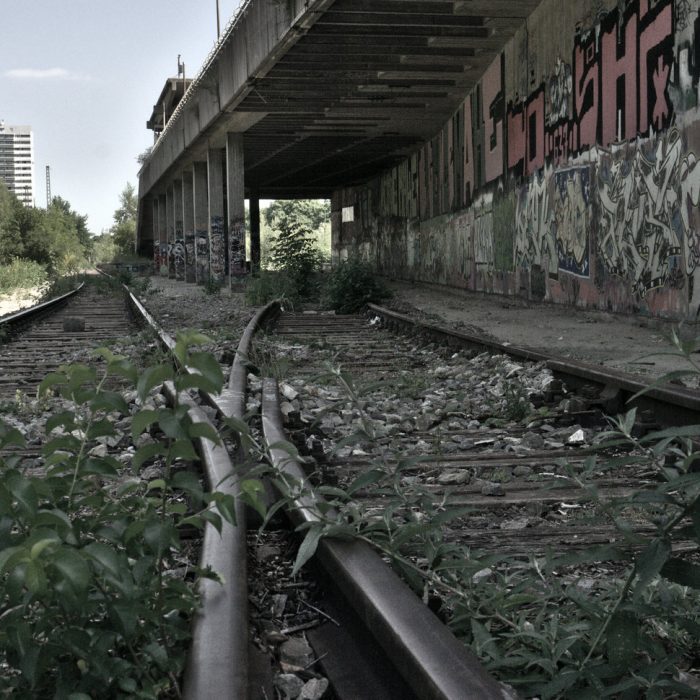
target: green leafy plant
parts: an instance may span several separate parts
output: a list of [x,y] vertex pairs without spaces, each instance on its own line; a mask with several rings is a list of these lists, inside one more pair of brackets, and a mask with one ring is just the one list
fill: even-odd
[[[193,441],[202,437],[218,443],[218,434],[208,425],[192,422],[184,404],[166,407],[153,400],[153,393],[163,381],[172,381],[176,393],[192,388],[217,391],[224,381],[216,358],[192,348],[208,341],[203,335],[179,334],[174,352],[180,362],[197,369],[197,374],[180,374],[167,362],[142,369],[104,348],[96,352],[103,362],[98,366],[73,364],[47,376],[39,387],[42,394],[60,394],[62,410],[54,412],[46,423],[43,475],[25,465],[21,451],[13,455],[10,448],[24,446],[23,436],[0,421],[0,553],[0,604],[3,610],[0,631],[0,694],[13,697],[100,698],[115,697],[156,698],[179,693],[179,676],[184,667],[190,618],[197,607],[196,581],[202,577],[218,578],[215,572],[200,570],[195,563],[187,563],[187,580],[174,572],[186,561],[182,529],[235,520],[232,495],[206,492],[188,466],[198,460]],[[130,419],[132,447],[125,460],[105,449],[108,438],[115,438],[115,420]],[[126,389],[138,397],[134,413],[124,397]]]
[[271,245],[270,260],[273,268],[284,272],[289,286],[289,296],[304,299],[313,299],[318,297],[320,283],[318,277],[323,261],[323,256],[313,241],[310,228],[303,221],[292,218],[284,218],[279,221],[276,235]]
[[391,293],[384,283],[378,279],[369,265],[358,258],[354,257],[337,265],[329,274],[324,289],[324,305],[338,313],[345,314],[358,312],[368,303],[377,303],[390,297]]
[[212,277],[208,277],[205,282],[202,288],[205,295],[212,296],[216,296],[220,295],[223,286],[222,282]]

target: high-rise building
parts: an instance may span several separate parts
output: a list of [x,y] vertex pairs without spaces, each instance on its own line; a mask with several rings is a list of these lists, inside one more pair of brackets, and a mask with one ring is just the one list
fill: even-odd
[[10,191],[14,193],[21,202],[28,206],[34,206],[34,162],[33,135],[30,126],[7,126],[4,121],[0,120],[0,180],[4,181]]

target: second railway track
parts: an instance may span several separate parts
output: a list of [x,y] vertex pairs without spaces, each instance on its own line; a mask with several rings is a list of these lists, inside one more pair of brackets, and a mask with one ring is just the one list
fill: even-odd
[[[368,318],[305,313],[281,315],[273,331],[258,342],[254,362],[277,376],[281,382],[280,401],[288,433],[306,458],[305,472],[320,502],[322,493],[341,510],[340,522],[329,525],[329,532],[387,532],[374,541],[429,601],[435,597],[435,609],[477,647],[487,642],[487,626],[509,638],[520,623],[523,638],[535,629],[528,616],[538,609],[537,581],[553,574],[565,602],[567,587],[603,597],[626,565],[659,535],[658,514],[650,519],[639,504],[664,498],[658,461],[636,439],[669,425],[697,420],[698,393],[669,385],[641,398],[635,422],[627,427],[632,440],[600,439],[614,424],[604,412],[630,408],[624,402],[645,385],[628,376],[521,351],[508,356],[478,339],[453,336],[447,331],[412,327],[407,318],[398,319],[405,334],[388,332],[382,325],[397,325],[392,314],[373,306]],[[498,581],[509,593],[519,589],[519,623],[464,603],[463,595],[479,600]],[[565,603],[560,610],[550,589],[539,612],[568,623]],[[696,543],[674,539],[672,556],[695,556]],[[501,673],[518,688],[529,681]],[[434,565],[448,572],[438,583]],[[529,686],[552,690],[557,682]],[[393,537],[404,542],[403,552],[394,547]],[[529,569],[535,582],[522,574]],[[422,566],[424,577],[414,575]]]

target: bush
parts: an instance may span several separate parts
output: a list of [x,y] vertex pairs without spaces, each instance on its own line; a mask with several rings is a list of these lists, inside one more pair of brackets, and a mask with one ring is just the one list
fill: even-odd
[[256,306],[262,306],[276,299],[284,299],[294,306],[300,301],[294,284],[287,273],[274,271],[262,271],[256,276],[249,279],[246,286],[245,295],[248,304]]
[[336,266],[330,274],[324,290],[324,305],[340,314],[356,313],[361,310],[364,305],[368,303],[381,301],[390,297],[391,293],[384,283],[377,278],[369,265],[357,258],[352,258]]
[[289,219],[279,224],[279,230],[271,248],[271,262],[275,269],[282,271],[286,275],[288,287],[288,297],[309,300],[317,299],[320,289],[319,274],[322,268],[323,256],[320,250],[316,247],[311,229],[303,223]]
[[22,289],[29,289],[40,286],[46,283],[47,279],[47,272],[43,265],[30,260],[15,258],[7,265],[0,265],[0,293],[7,293]]
[[[187,572],[189,583],[178,575],[187,546],[180,537],[185,528],[203,529],[210,522],[220,533],[223,519],[235,524],[234,497],[224,492],[205,493],[198,478],[187,468],[197,457],[193,442],[198,435],[220,443],[211,426],[193,423],[184,404],[160,408],[154,396],[161,381],[173,381],[177,396],[188,387],[218,393],[224,380],[217,360],[194,347],[209,341],[202,335],[191,333],[178,335],[175,355],[200,373],[187,375],[177,373],[168,362],[141,368],[103,348],[95,353],[104,361],[95,367],[78,364],[63,367],[43,380],[39,393],[54,411],[46,424],[46,439],[42,447],[47,472],[43,476],[23,462],[24,435],[0,420],[0,599],[3,609],[0,630],[0,696],[23,698],[150,698],[181,697],[177,676],[183,671],[190,634],[189,620],[198,608],[197,584],[204,578],[219,580],[217,573],[193,567]],[[115,424],[118,419],[130,422],[130,435],[122,438],[132,450],[128,461],[101,450],[116,433]],[[20,454],[8,455],[9,448],[20,449]],[[138,402],[126,403],[129,395]]]

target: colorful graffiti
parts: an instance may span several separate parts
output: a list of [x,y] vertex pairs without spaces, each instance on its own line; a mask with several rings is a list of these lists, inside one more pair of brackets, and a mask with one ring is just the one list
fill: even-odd
[[700,239],[690,221],[690,207],[698,205],[700,198],[700,170],[692,153],[684,158],[680,132],[674,127],[665,135],[653,141],[613,154],[608,153],[601,160],[598,172],[598,185],[600,205],[598,251],[608,272],[623,278],[631,283],[636,294],[643,298],[649,290],[669,285],[682,287],[685,275],[692,273],[700,261]]
[[474,208],[473,234],[474,246],[474,259],[478,272],[493,272],[495,265],[494,236],[493,223],[493,212],[491,206],[491,198],[489,197],[486,201],[481,201]]
[[551,220],[552,231],[557,251],[559,269],[576,275],[588,277],[590,273],[589,240],[590,220],[589,214],[591,198],[590,187],[590,170],[586,167],[565,170],[556,172],[553,177],[554,185]]
[[229,248],[230,272],[231,276],[245,275],[246,269],[245,221],[240,219],[230,221]]
[[168,273],[168,277],[175,278],[176,276],[176,270],[174,250],[175,245],[174,241],[168,241],[167,246]]
[[184,239],[177,238],[173,246],[173,253],[175,268],[175,275],[177,280],[184,281],[185,277],[185,248]]
[[184,248],[185,246],[185,278],[187,282],[195,282],[196,278],[195,265],[195,232],[190,230],[185,233]]
[[550,275],[556,277],[558,273],[558,259],[557,248],[550,223],[550,203],[549,178],[542,174],[534,177],[528,186],[521,188],[518,194],[516,204],[514,253],[516,263],[522,267],[537,266],[549,272]]
[[376,198],[353,229],[345,228],[343,250],[360,249],[378,238],[384,247],[378,262],[411,279],[421,279],[589,307],[683,317],[695,315],[700,299],[700,142],[700,0],[597,0],[573,4],[562,14],[571,29],[567,37],[552,36],[546,13],[560,11],[558,0],[542,0],[546,10],[528,20],[526,30],[518,32],[438,134],[405,161],[366,186],[343,191],[344,200],[360,202],[370,194]]
[[169,268],[168,265],[168,258],[169,246],[167,242],[161,241],[159,245],[160,249],[160,267],[159,271],[162,276],[167,276]]
[[[507,163],[510,171],[521,176],[529,176],[547,164],[557,165],[597,144],[608,146],[615,142],[630,139],[669,128],[674,112],[669,93],[671,70],[674,65],[673,0],[660,0],[652,6],[645,0],[634,0],[621,12],[616,8],[602,18],[599,25],[576,36],[571,68],[559,61],[548,84],[543,83],[523,102],[509,104],[507,117],[508,147]],[[572,104],[573,115],[569,109],[569,100]],[[572,95],[567,94],[572,85]]]
[[196,278],[195,280],[197,284],[203,284],[209,279],[209,258],[208,235],[207,230],[197,230],[195,233],[195,267]]
[[226,269],[226,249],[223,217],[219,216],[212,216],[210,221],[209,242],[209,272],[211,279],[220,282],[224,281]]

